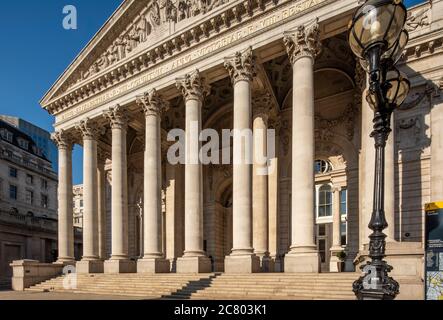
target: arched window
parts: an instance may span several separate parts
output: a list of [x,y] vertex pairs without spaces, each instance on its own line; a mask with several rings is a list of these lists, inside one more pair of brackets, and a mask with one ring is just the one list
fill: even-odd
[[324,160],[316,160],[315,163],[315,174],[325,174],[331,171],[332,171],[332,167],[330,163],[328,161]]
[[332,215],[332,190],[331,186],[327,184],[320,187],[318,191],[318,210],[317,210],[319,219],[320,218],[325,217],[331,217]]

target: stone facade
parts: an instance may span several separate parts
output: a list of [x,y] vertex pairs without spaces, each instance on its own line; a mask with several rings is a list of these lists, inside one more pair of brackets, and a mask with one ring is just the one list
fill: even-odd
[[[365,98],[366,77],[347,44],[347,24],[359,2],[350,0],[238,1],[210,3],[197,1],[197,9],[160,5],[155,1],[125,1],[117,11],[42,100],[43,107],[57,118],[55,126],[60,148],[60,180],[66,188],[72,188],[70,151],[73,143],[83,145],[85,154],[85,180],[83,188],[91,195],[84,199],[85,254],[81,263],[82,270],[111,272],[207,272],[211,270],[230,272],[326,272],[338,270],[337,252],[346,251],[345,270],[352,271],[366,259],[371,210],[374,160],[373,143],[369,138],[372,115]],[[411,38],[400,65],[411,79],[413,90],[408,100],[394,115],[394,132],[388,144],[386,175],[386,210],[390,226],[388,230],[390,257],[399,276],[410,276],[419,281],[423,252],[423,209],[425,203],[443,199],[443,180],[440,137],[442,113],[440,109],[443,72],[442,55],[443,1],[433,1],[411,8],[407,22]],[[198,154],[192,146],[200,145],[190,134],[192,123],[196,123],[198,132],[209,127],[220,133],[224,129],[276,129],[276,156],[268,161],[275,170],[265,177],[257,175],[258,164],[210,165],[197,164],[175,165],[167,162],[167,132],[178,127],[186,132],[186,158],[190,159]],[[72,261],[72,238],[69,224],[63,224],[63,260]],[[239,136],[233,133],[233,159],[242,159],[246,152]],[[103,153],[108,160],[112,196],[106,195],[103,188],[104,166]],[[99,254],[100,243],[105,243],[112,254],[104,259]],[[62,205],[58,214],[72,220],[72,210]],[[253,148],[264,149],[265,138],[253,140]],[[400,265],[419,266],[407,274]],[[100,239],[98,230],[106,230],[107,240]],[[111,213],[111,224],[101,217]]]
[[50,161],[45,158],[36,145],[32,138],[8,123],[0,120],[0,280],[13,274],[9,265],[13,260],[26,259],[32,259],[44,262],[54,262],[57,256],[57,176],[51,167]]

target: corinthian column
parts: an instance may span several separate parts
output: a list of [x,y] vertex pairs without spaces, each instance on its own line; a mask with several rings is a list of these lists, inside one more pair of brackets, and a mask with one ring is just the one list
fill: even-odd
[[254,67],[255,59],[251,48],[243,52],[237,52],[234,56],[225,59],[225,65],[230,75],[234,88],[234,149],[233,156],[234,160],[233,171],[233,247],[231,255],[225,258],[225,272],[230,273],[251,273],[260,271],[260,262],[258,257],[254,253],[252,241],[252,168],[251,164],[252,152],[252,139],[251,126],[252,118],[251,95],[251,85],[254,75]]
[[98,208],[97,185],[97,141],[99,133],[97,124],[88,119],[79,123],[77,128],[81,133],[83,137],[84,160],[83,161],[84,168],[83,173],[83,200],[84,204],[83,219],[83,260],[77,263],[77,273],[99,273],[103,272],[103,262],[99,256],[98,221]]
[[253,109],[253,134],[254,136],[253,145],[254,158],[253,169],[253,245],[255,254],[260,258],[260,263],[261,271],[267,272],[272,271],[269,253],[269,197],[268,180],[269,176],[268,169],[268,148],[267,133],[269,116],[271,112],[272,101],[270,95],[265,93],[254,98],[252,103]]
[[98,159],[97,182],[98,214],[98,232],[99,252],[99,256],[101,260],[105,260],[107,255],[106,244],[106,194],[105,196],[106,188],[106,175],[105,166],[107,155],[105,151],[101,149],[98,149]]
[[204,97],[209,91],[198,71],[187,75],[183,78],[177,80],[177,87],[181,92],[185,101],[186,115],[186,139],[185,192],[185,246],[184,257],[177,259],[177,273],[205,273],[211,271],[211,261],[206,257],[203,246],[203,178],[202,165],[199,156],[201,145],[199,138],[202,124],[201,121],[201,113]]
[[164,273],[169,272],[170,268],[169,261],[164,259],[162,247],[162,183],[161,178],[162,174],[161,161],[161,115],[165,110],[167,106],[156,91],[154,90],[146,93],[143,97],[137,99],[138,105],[142,108],[145,115],[145,124],[146,122],[145,137],[144,174],[144,208],[143,212],[144,232],[144,254],[143,259],[139,260],[137,264],[137,273]]
[[75,262],[74,251],[74,238],[73,215],[73,202],[72,167],[72,154],[73,144],[71,138],[62,130],[52,134],[52,140],[58,145],[59,163],[58,203],[58,258],[57,263],[72,264]]
[[135,262],[129,259],[128,250],[128,202],[127,179],[127,119],[124,111],[120,106],[116,106],[108,111],[104,116],[110,121],[112,132],[112,225],[112,252],[110,260],[105,262],[105,273],[129,273],[137,271]]
[[292,146],[292,245],[289,253],[285,258],[285,272],[319,272],[319,256],[315,242],[314,233],[314,163],[315,149],[314,126],[314,60],[320,51],[319,30],[318,22],[308,27],[301,26],[294,32],[285,34],[284,41],[293,69],[293,115]]

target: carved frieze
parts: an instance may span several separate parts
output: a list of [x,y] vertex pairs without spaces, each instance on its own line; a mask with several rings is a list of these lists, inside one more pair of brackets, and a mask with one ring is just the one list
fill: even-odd
[[355,121],[357,114],[357,110],[354,105],[355,104],[350,103],[346,108],[341,116],[335,119],[325,119],[319,115],[315,115],[315,136],[317,141],[331,141],[334,135],[334,129],[340,125],[344,126],[346,133],[346,138],[351,141],[354,137],[355,131]]
[[[57,115],[56,123],[61,123],[93,108],[139,87],[148,85],[156,79],[192,63],[224,47],[228,47],[263,30],[299,14],[314,7],[327,4],[329,0],[301,0],[294,3],[290,2],[283,3],[278,9],[263,13],[257,9],[261,3],[251,2],[254,6],[253,17],[247,14],[248,0],[234,5],[228,5],[203,21],[196,23],[200,18],[193,19],[188,23],[193,26],[189,29],[174,26],[166,24],[161,25],[156,32],[152,27],[150,36],[145,40],[146,44],[125,52],[126,58],[117,62],[117,54],[123,55],[123,46],[120,44],[120,53],[110,50],[105,58],[100,60],[95,53],[91,53],[79,58],[80,64],[72,67],[76,70],[68,70],[66,78],[59,81],[43,100],[42,105],[49,113]],[[133,33],[133,38],[138,36],[139,41],[144,42],[143,32],[149,31],[144,22],[140,23],[140,16],[148,16],[148,6],[144,11],[140,1],[131,5],[128,15],[136,19],[127,22],[126,12],[121,14],[115,24],[118,28],[109,29],[103,39],[96,42],[94,52],[100,52],[105,53],[107,42],[110,49],[123,33],[123,40],[129,41],[126,36],[134,25],[138,33]],[[98,76],[90,76],[86,79],[82,79],[79,75],[86,72],[96,62],[98,63],[91,68],[97,72],[98,64],[110,66],[101,70]],[[211,38],[195,51],[187,50],[185,55],[178,55],[186,49],[195,46],[202,37]],[[172,29],[177,30],[172,38],[161,44],[161,38]],[[229,28],[242,24],[240,28],[224,33],[222,37],[217,36]],[[154,37],[155,32],[158,37],[151,42],[149,37]],[[113,65],[109,64],[110,60],[114,60]],[[124,29],[123,25],[130,26]],[[179,23],[180,12],[177,19]],[[177,56],[176,59],[168,59]]]
[[427,8],[418,9],[420,10],[409,11],[406,23],[406,28],[408,32],[416,31],[418,29],[422,28],[422,27],[430,25],[430,13],[431,11],[429,7],[425,7]]

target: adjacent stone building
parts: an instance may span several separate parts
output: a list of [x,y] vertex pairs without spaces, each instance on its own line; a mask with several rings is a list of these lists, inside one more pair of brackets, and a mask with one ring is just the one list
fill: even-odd
[[[164,8],[156,0],[124,2],[44,97],[40,104],[56,118],[54,139],[58,142],[60,167],[59,174],[59,262],[74,262],[71,152],[74,144],[82,145],[84,150],[83,219],[84,258],[76,264],[79,273],[107,272],[207,272],[213,270],[230,273],[275,272],[335,272],[338,268],[337,252],[346,251],[345,271],[354,271],[367,257],[369,222],[371,216],[374,161],[374,145],[370,137],[373,114],[366,100],[366,76],[347,44],[347,26],[359,2],[354,0],[242,1],[184,2]],[[395,266],[394,276],[411,278],[411,283],[422,285],[424,226],[423,204],[443,199],[443,101],[443,0],[433,0],[410,9],[407,24],[410,40],[399,66],[411,79],[412,91],[407,101],[395,114],[392,133],[388,145],[386,169],[386,210],[388,221],[388,261]],[[276,156],[270,159],[271,173],[265,176],[257,174],[260,164],[175,164],[167,161],[169,130],[178,128],[186,131],[186,159],[198,156],[198,141],[191,133],[193,122],[198,130],[211,128],[221,135],[222,129],[276,129]],[[233,159],[243,158],[246,152],[240,136],[233,134]],[[253,141],[253,149],[266,150],[267,138],[263,136]],[[105,189],[108,180],[113,188]]]
[[45,158],[31,137],[6,122],[0,120],[0,278],[10,277],[12,273],[9,264],[14,260],[23,258],[34,259],[44,262],[50,262],[55,261],[57,254],[57,176],[51,167],[50,161]]

